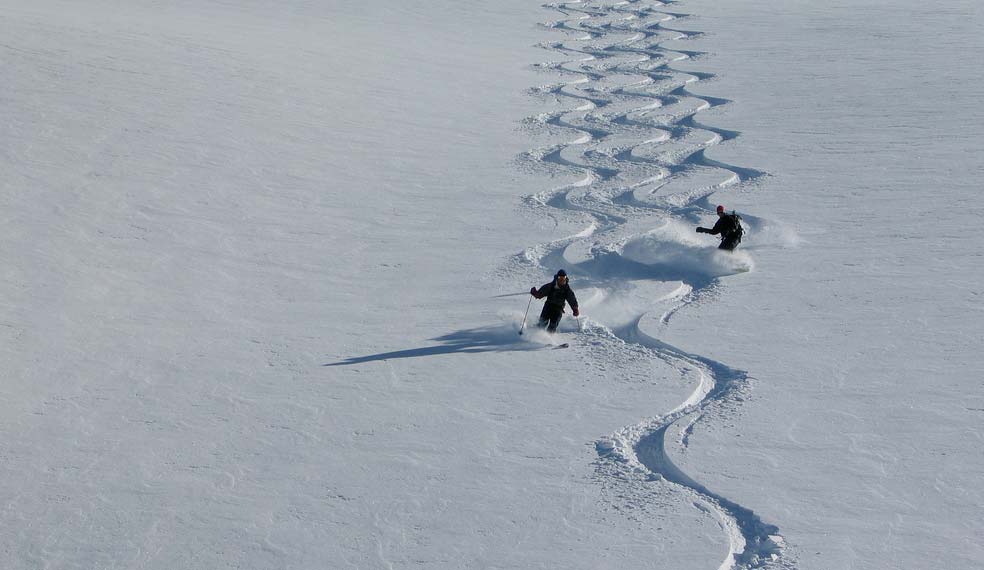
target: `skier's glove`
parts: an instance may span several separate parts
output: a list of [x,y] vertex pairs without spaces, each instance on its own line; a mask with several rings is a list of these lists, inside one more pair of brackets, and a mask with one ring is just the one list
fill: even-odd
[[697,233],[706,233],[707,231],[705,228],[701,227],[697,227],[696,230]]
[[530,291],[530,294],[535,297],[536,297],[537,293],[537,291],[536,287],[532,287]]
[[576,307],[574,307],[573,310],[573,316],[578,317],[580,313],[579,314],[579,309]]

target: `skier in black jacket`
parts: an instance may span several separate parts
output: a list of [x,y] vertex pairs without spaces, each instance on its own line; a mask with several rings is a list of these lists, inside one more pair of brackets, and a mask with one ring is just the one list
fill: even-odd
[[538,289],[534,287],[530,289],[530,294],[537,299],[547,298],[540,315],[538,326],[542,328],[546,327],[549,333],[555,332],[564,312],[565,302],[570,305],[575,317],[579,316],[578,302],[572,289],[570,288],[565,270],[561,269],[555,275],[553,281],[542,286]]
[[708,233],[714,235],[721,234],[721,242],[718,249],[732,251],[737,247],[741,240],[744,231],[740,222],[740,217],[733,210],[731,214],[727,214],[723,205],[717,205],[717,213],[719,218],[715,225],[710,229],[699,227],[695,228],[697,233]]

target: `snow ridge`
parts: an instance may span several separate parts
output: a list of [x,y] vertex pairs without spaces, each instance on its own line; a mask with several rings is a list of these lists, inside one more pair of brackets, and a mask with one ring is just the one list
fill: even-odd
[[[667,452],[667,433],[680,430],[676,445],[685,450],[696,422],[740,402],[748,388],[748,373],[664,343],[644,331],[643,322],[655,318],[657,327],[669,327],[672,316],[690,304],[702,302],[719,291],[721,277],[753,269],[753,261],[745,252],[725,253],[693,233],[693,226],[713,212],[709,197],[723,189],[749,183],[766,173],[710,159],[705,151],[738,138],[739,133],[697,122],[698,113],[727,104],[728,100],[694,93],[690,86],[715,77],[711,74],[678,67],[697,60],[701,52],[666,47],[667,42],[686,41],[701,34],[674,27],[689,15],[666,11],[667,3],[651,0],[608,2],[576,0],[545,5],[563,17],[540,25],[567,37],[540,45],[563,58],[534,66],[562,80],[533,89],[531,93],[556,103],[560,109],[526,119],[527,126],[565,141],[529,151],[520,158],[520,165],[574,180],[526,198],[525,205],[535,214],[587,228],[560,240],[532,246],[512,261],[533,274],[564,267],[575,277],[579,290],[596,289],[582,306],[605,319],[606,324],[590,319],[582,333],[597,343],[621,343],[642,347],[696,384],[691,396],[673,410],[624,428],[596,442],[600,472],[616,480],[663,481],[692,496],[695,507],[716,517],[728,536],[729,551],[719,569],[789,568],[792,564],[783,557],[784,542],[776,527],[763,521],[750,510],[710,490],[677,467]],[[653,294],[654,283],[671,284],[669,290]]]

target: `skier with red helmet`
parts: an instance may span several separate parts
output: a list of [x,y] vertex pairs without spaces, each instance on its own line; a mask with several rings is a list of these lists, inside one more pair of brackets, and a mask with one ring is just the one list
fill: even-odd
[[721,236],[721,242],[718,249],[732,251],[737,247],[741,240],[744,231],[740,222],[741,217],[733,211],[729,214],[727,214],[723,205],[717,205],[717,212],[719,219],[711,229],[700,227],[695,228],[697,233],[705,233]]

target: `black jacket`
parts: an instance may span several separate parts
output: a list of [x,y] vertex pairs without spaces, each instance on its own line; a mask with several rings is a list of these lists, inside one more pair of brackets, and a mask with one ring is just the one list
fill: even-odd
[[538,299],[546,298],[545,306],[554,306],[563,309],[565,301],[573,309],[578,307],[578,303],[575,294],[568,284],[558,285],[555,280],[540,287],[534,296]]
[[728,214],[720,216],[713,228],[704,232],[714,235],[720,234],[724,239],[735,237],[740,237],[743,232],[740,224],[739,217],[735,214]]

